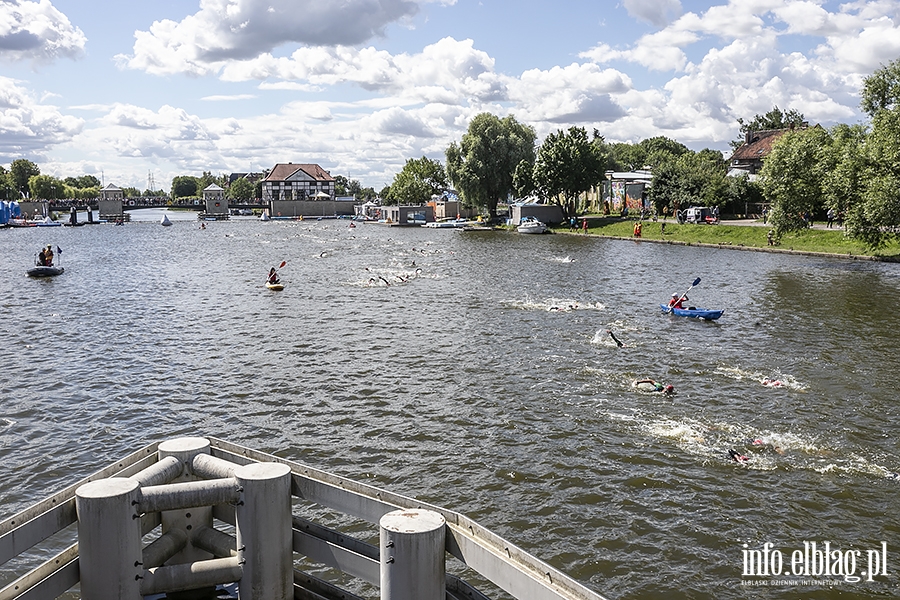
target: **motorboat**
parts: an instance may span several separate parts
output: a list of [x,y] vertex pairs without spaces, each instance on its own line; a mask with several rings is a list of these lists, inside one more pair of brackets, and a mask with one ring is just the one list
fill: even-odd
[[526,217],[522,219],[517,227],[517,232],[525,234],[542,234],[548,231],[548,226],[534,217]]
[[35,226],[42,227],[58,227],[62,226],[62,223],[57,221],[52,220],[51,217],[47,216],[42,219],[42,220],[35,222]]

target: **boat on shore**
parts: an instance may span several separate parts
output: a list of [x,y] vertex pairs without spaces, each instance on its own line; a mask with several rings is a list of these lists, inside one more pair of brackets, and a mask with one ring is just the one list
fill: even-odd
[[725,310],[720,310],[701,308],[671,308],[664,304],[660,304],[660,307],[664,313],[671,314],[677,316],[701,319],[704,320],[718,320],[723,314]]
[[526,217],[522,219],[517,227],[517,232],[525,234],[545,234],[548,230],[548,226],[534,217]]
[[51,277],[59,275],[64,272],[64,268],[60,266],[59,267],[49,266],[36,266],[27,270],[26,274],[31,277]]

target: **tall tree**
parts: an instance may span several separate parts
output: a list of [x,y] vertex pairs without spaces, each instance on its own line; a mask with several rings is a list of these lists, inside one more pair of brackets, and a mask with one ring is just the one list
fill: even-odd
[[783,111],[776,105],[767,113],[763,115],[758,114],[750,121],[746,122],[741,118],[736,119],[740,126],[740,137],[731,142],[731,147],[735,150],[745,143],[746,134],[750,132],[768,130],[794,128],[800,129],[806,121],[802,113],[794,109]]
[[198,189],[202,189],[198,185],[199,183],[197,178],[192,176],[177,176],[173,178],[172,185],[172,196],[173,200],[182,197],[188,197],[197,195]]
[[253,196],[254,186],[245,177],[241,177],[232,183],[228,190],[227,194],[230,199],[241,201],[249,201]]
[[514,174],[517,167],[523,160],[533,164],[535,159],[535,133],[532,127],[519,123],[512,115],[501,119],[489,113],[481,113],[472,120],[459,145],[452,143],[446,151],[447,171],[451,182],[461,192],[464,203],[469,206],[486,208],[492,220],[496,215],[497,204],[514,191]]
[[805,213],[815,214],[822,208],[824,193],[823,184],[833,165],[831,150],[831,139],[829,133],[819,126],[790,132],[780,137],[775,143],[762,168],[759,181],[767,200],[772,203],[771,219],[777,236],[786,232],[804,229],[808,223],[802,218]]
[[11,162],[10,175],[17,195],[23,194],[29,192],[29,181],[31,177],[40,175],[40,170],[38,166],[30,160],[24,159],[18,159]]
[[5,200],[12,200],[18,198],[10,172],[1,165],[0,166],[0,196]]
[[892,110],[900,106],[900,59],[897,59],[880,68],[864,80],[863,88],[861,92],[861,107],[870,117],[874,117],[880,110]]
[[29,180],[29,187],[32,199],[51,200],[61,199],[66,197],[66,187],[63,181],[48,175],[34,175]]
[[571,127],[567,132],[559,131],[549,134],[539,148],[534,166],[533,180],[536,187],[551,200],[559,204],[567,218],[577,216],[576,200],[581,193],[588,191],[603,180],[605,176],[605,159],[599,143],[593,143],[589,140],[585,128]]
[[423,157],[419,159],[409,159],[390,185],[390,198],[394,203],[415,205],[424,203],[430,200],[432,195],[443,193],[447,186],[447,178],[443,165],[438,161]]

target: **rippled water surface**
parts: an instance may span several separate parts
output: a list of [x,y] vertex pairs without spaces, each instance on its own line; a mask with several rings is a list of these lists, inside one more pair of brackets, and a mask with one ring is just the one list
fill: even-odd
[[[610,598],[838,598],[898,596],[900,515],[897,432],[900,322],[900,266],[569,236],[394,228],[368,223],[351,230],[346,221],[214,222],[201,231],[191,215],[165,229],[152,220],[125,225],[0,230],[3,367],[0,371],[0,500],[6,517],[149,442],[185,435],[215,435],[463,512]],[[743,551],[771,543],[788,557],[807,540],[864,552],[887,542],[889,575],[852,583],[839,578],[803,577],[789,584],[743,577]],[[690,305],[727,309],[718,323],[663,316],[657,305],[699,277],[703,282],[690,292]],[[65,274],[47,281],[23,276],[40,245],[60,245]],[[630,381],[646,376],[676,387],[672,398],[635,391]],[[284,292],[271,292],[262,287],[268,268],[283,261]],[[752,458],[742,465],[728,459],[730,447]],[[781,387],[762,386],[764,379],[779,379]],[[626,344],[617,348],[607,329]]]

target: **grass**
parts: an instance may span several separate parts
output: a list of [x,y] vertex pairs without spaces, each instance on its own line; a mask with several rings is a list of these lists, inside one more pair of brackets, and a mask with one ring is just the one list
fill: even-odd
[[[678,224],[672,221],[665,222],[665,233],[661,232],[663,222],[643,221],[641,239],[685,243],[698,243],[765,248],[769,247],[767,237],[769,227],[727,225],[710,225]],[[860,242],[845,237],[843,231],[838,229],[826,230],[811,229],[795,233],[785,234],[775,248],[798,251],[900,258],[900,244],[894,242],[878,251],[869,250]],[[603,217],[588,217],[589,235],[632,238],[635,221]],[[558,226],[554,231],[569,232],[568,226]]]

